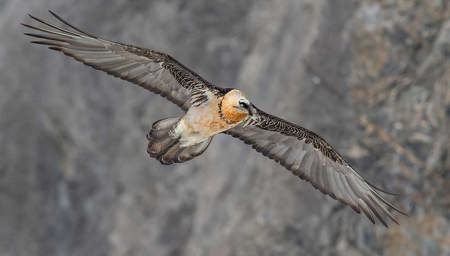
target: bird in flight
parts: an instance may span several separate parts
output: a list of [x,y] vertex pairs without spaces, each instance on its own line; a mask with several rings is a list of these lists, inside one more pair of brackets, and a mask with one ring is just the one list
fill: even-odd
[[398,224],[391,210],[407,215],[384,198],[381,193],[387,193],[371,184],[354,169],[321,137],[309,130],[258,109],[241,90],[230,88],[221,88],[206,80],[167,54],[127,44],[106,40],[85,32],[70,24],[51,11],[54,18],[62,24],[56,25],[30,15],[37,25],[21,24],[34,32],[24,34],[33,38],[32,43],[48,46],[49,49],[61,52],[84,64],[140,86],[152,92],[159,94],[180,107],[186,113],[180,117],[162,119],[154,123],[148,135],[148,154],[165,165],[186,162],[205,152],[215,134],[224,133],[239,139],[267,157],[272,159],[302,179],[311,183],[316,189],[349,206],[358,213],[364,213],[373,224],[377,220],[387,227],[389,219]]

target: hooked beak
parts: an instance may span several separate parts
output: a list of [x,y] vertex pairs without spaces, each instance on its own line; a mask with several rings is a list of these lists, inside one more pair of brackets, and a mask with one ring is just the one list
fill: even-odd
[[249,108],[238,107],[240,106],[235,106],[233,107],[242,111],[247,111],[251,117],[252,116],[253,116],[257,114],[257,110],[255,106],[254,105],[250,103],[248,107]]

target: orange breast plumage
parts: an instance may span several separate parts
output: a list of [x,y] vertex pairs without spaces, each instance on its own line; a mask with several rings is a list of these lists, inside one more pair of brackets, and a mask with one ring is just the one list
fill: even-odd
[[240,111],[236,108],[227,104],[223,106],[222,107],[222,113],[223,117],[227,122],[232,124],[237,123],[245,119],[248,115],[247,113]]

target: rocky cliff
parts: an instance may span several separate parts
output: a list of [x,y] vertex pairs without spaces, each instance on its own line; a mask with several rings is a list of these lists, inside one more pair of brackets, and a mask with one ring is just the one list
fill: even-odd
[[[87,1],[65,0],[1,0],[0,9],[0,255],[329,255],[450,255],[450,2],[443,0],[424,1],[392,0],[371,1],[329,0],[249,0],[231,1],[219,0]],[[84,66],[47,49],[29,44],[19,23],[27,20],[26,13],[48,18],[47,9],[51,9],[85,30],[109,39],[131,43],[167,52],[218,85],[245,90],[256,106],[315,131],[332,143],[351,164],[373,183],[402,196],[389,198],[410,213],[410,218],[400,217],[401,225],[386,229],[380,225],[374,226],[362,216],[314,190],[311,186],[235,139],[224,135],[216,136],[206,153],[192,161],[181,165],[163,166],[146,154],[146,134],[153,122],[161,118],[180,115],[181,111],[170,103],[137,87]]]

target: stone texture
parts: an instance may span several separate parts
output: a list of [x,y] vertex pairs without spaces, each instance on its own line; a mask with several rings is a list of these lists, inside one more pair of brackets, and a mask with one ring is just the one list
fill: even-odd
[[[327,0],[272,0],[112,1],[2,0],[0,4],[0,156],[0,255],[369,255],[450,255],[450,60],[450,4],[444,0],[422,1],[392,0],[373,1]],[[145,135],[152,123],[163,117],[180,115],[181,111],[163,99],[40,47],[29,45],[19,22],[28,21],[26,13],[48,18],[47,9],[51,9],[86,30],[110,39],[132,43],[168,52],[209,80],[226,87],[237,87],[245,90],[256,105],[315,131],[327,139],[365,176],[374,183],[403,195],[391,199],[411,213],[409,218],[401,218],[401,225],[387,229],[372,224],[346,207],[326,197],[273,162],[261,156],[242,143],[224,135],[217,136],[208,150],[202,156],[182,165],[163,166],[147,156]]]

